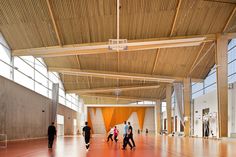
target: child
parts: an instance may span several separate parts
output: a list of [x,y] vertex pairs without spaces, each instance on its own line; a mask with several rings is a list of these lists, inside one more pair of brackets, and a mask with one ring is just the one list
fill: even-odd
[[109,132],[109,135],[107,139],[107,141],[108,143],[110,138],[112,142],[113,141],[112,137],[114,132],[114,129],[112,127]]
[[118,136],[119,131],[118,130],[116,126],[114,128],[114,139],[116,143],[118,140],[117,138]]

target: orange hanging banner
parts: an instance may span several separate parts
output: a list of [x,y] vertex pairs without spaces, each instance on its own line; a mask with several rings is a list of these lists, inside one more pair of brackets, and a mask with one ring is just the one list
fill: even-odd
[[104,121],[106,130],[108,132],[110,130],[111,124],[112,119],[114,111],[115,108],[113,107],[103,107],[101,108]]
[[145,115],[146,108],[142,107],[138,108],[137,107],[137,112],[139,123],[140,129],[143,130],[143,127]]

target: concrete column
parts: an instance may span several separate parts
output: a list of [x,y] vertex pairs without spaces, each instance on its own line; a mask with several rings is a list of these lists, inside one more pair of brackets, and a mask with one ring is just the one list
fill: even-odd
[[167,118],[167,133],[170,134],[171,134],[172,120],[171,118],[172,114],[171,116],[172,112],[171,114],[172,110],[172,109],[171,105],[172,107],[171,99],[172,91],[172,87],[169,83],[169,85],[167,85],[166,90],[166,104]]
[[228,41],[228,37],[223,35],[217,35],[216,50],[216,56],[215,56],[217,68],[216,72],[217,76],[217,89],[218,109],[218,133],[219,137],[228,137],[228,78],[227,76],[228,72],[227,53]]
[[186,121],[185,122],[184,132],[185,136],[189,136],[190,134],[190,125],[191,109],[191,82],[190,78],[185,78],[184,81],[184,116]]
[[161,102],[159,99],[157,102],[156,100],[155,111],[155,129],[156,135],[160,134],[161,132]]

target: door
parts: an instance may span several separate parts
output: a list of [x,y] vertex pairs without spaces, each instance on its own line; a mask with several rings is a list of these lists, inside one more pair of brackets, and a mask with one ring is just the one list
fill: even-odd
[[167,120],[168,119],[164,119],[164,130],[167,130],[166,126]]
[[171,132],[174,132],[174,117],[171,117]]
[[180,132],[184,132],[184,127],[181,121],[180,123]]
[[175,132],[177,132],[177,116],[175,116]]

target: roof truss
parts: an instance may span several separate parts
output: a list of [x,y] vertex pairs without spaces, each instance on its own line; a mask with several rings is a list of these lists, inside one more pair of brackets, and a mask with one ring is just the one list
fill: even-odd
[[[143,74],[131,73],[112,72],[103,71],[91,70],[84,70],[68,68],[61,68],[53,67],[49,67],[48,70],[50,71],[57,72],[62,74],[80,76],[90,76],[104,78],[118,79],[131,80],[140,80],[158,82],[169,83],[178,82],[182,82],[183,80],[183,78],[181,77],[177,77],[154,75]],[[196,82],[202,81],[202,79],[196,79],[192,78],[192,80],[194,80]]]
[[[109,50],[108,47],[109,45],[106,43],[93,43],[91,44],[64,45],[63,47],[57,46],[45,47],[37,48],[25,49],[13,50],[12,53],[13,56],[27,56],[29,55],[37,57],[53,57],[62,56],[79,55],[98,54],[102,53],[115,52],[117,51]],[[145,50],[163,48],[171,48],[195,46],[199,46],[201,43],[206,42],[213,41],[216,39],[216,35],[212,34],[208,35],[202,36],[196,35],[198,36],[171,37],[165,39],[161,38],[149,39],[137,40],[129,41],[131,42],[127,43],[128,49],[123,51],[134,51]]]
[[71,90],[67,90],[67,93],[79,93],[77,94],[86,93],[103,93],[107,92],[120,91],[127,91],[131,90],[144,89],[151,89],[158,88],[161,86],[159,85],[145,85],[139,86],[135,85],[137,86],[128,86],[112,87],[96,88],[85,89]]
[[126,100],[141,101],[156,101],[159,99],[155,98],[148,98],[140,97],[124,96],[117,96],[113,95],[97,94],[79,94],[82,96],[96,97],[107,98],[121,100]]

